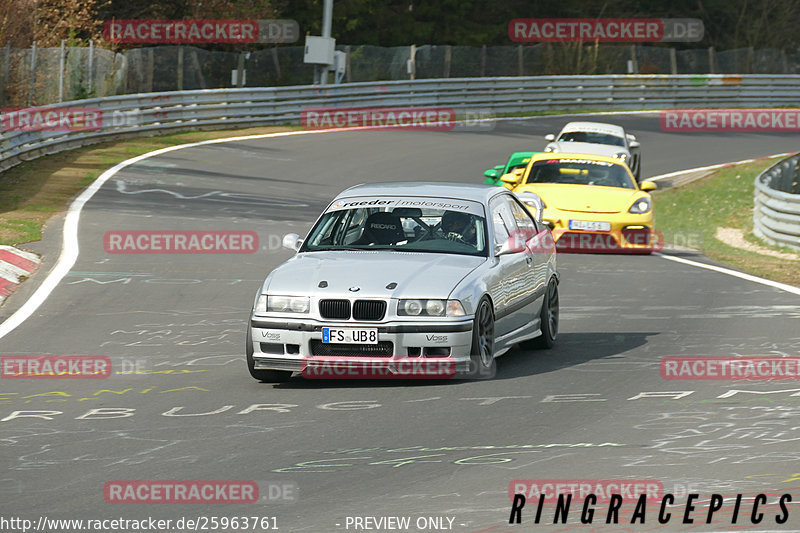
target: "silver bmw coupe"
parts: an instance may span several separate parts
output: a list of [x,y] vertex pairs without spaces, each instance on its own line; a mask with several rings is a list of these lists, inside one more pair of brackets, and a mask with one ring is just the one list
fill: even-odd
[[[555,249],[547,227],[530,210],[543,211],[534,194],[523,200],[505,188],[487,185],[425,182],[397,182],[354,186],[337,195],[318,219],[305,239],[294,233],[285,236],[282,244],[298,253],[269,273],[255,299],[247,331],[246,358],[251,376],[265,382],[282,382],[320,360],[353,363],[345,369],[364,369],[353,365],[369,360],[373,371],[380,364],[386,371],[383,377],[406,377],[398,363],[413,363],[405,368],[424,368],[419,363],[437,363],[437,368],[452,368],[459,377],[493,377],[496,358],[520,342],[549,349],[556,340],[559,318],[558,274]],[[338,373],[330,377],[355,377],[355,373]]]

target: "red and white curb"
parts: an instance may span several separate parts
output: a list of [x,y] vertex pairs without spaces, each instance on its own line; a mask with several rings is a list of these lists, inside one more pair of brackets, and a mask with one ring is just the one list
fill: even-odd
[[23,251],[11,246],[6,246],[0,245],[0,303],[16,289],[23,279],[30,276],[38,268],[41,263],[41,259],[34,253]]

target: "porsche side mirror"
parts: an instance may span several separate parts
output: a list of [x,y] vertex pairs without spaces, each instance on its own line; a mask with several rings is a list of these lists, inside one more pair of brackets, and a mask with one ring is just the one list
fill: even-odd
[[505,183],[512,184],[516,184],[521,180],[525,170],[524,168],[518,168],[511,172],[503,175],[500,179]]
[[642,181],[639,185],[639,188],[643,191],[652,191],[657,189],[657,185],[654,181],[644,180],[646,181]]
[[553,134],[548,134],[544,137],[547,141],[551,142],[555,141],[555,135]]

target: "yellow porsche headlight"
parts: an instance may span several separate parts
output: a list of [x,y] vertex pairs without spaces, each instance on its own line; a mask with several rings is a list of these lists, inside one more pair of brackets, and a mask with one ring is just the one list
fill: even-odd
[[651,202],[649,198],[643,197],[634,201],[632,205],[628,211],[633,214],[643,214],[649,212],[651,209]]

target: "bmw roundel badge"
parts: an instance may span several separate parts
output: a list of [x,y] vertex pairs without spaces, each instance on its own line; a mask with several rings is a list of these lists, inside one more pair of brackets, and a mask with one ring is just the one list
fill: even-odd
[[360,287],[358,286],[351,286],[348,290],[351,292],[358,292],[360,289]]

